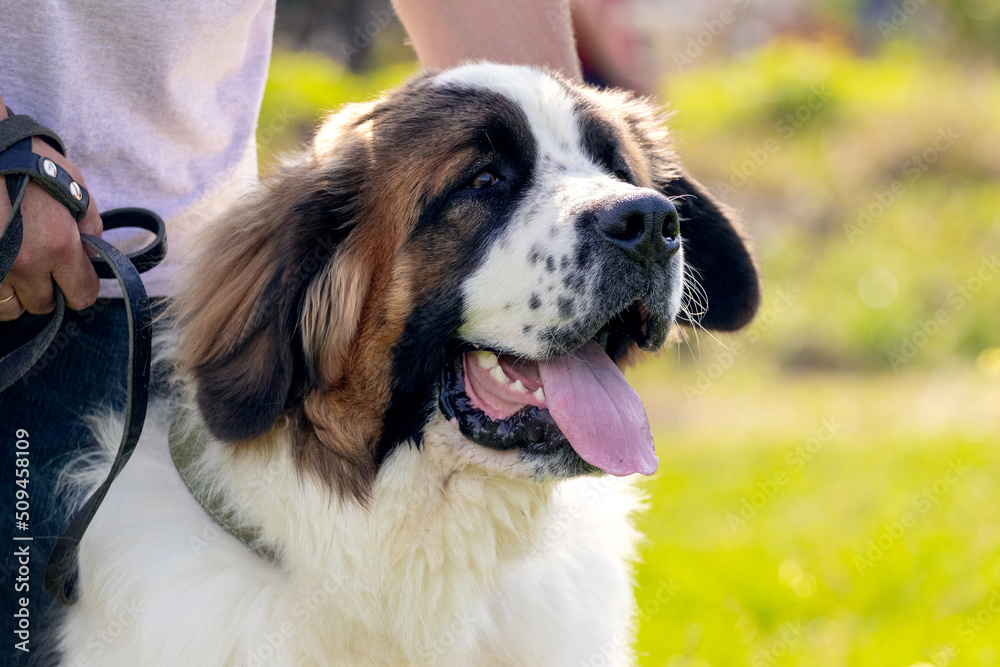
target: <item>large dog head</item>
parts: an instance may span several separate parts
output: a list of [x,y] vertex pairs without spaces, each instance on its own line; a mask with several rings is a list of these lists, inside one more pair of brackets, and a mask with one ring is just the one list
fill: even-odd
[[757,276],[750,254],[727,212],[681,170],[672,152],[662,117],[646,102],[626,94],[581,87],[534,68],[478,64],[420,76],[375,102],[349,106],[327,119],[308,154],[264,183],[209,230],[176,305],[181,327],[180,366],[194,378],[201,415],[214,436],[242,448],[289,440],[303,469],[316,473],[338,492],[363,498],[384,459],[405,442],[419,447],[424,426],[439,415],[450,421],[463,446],[484,455],[475,459],[505,474],[556,478],[601,470],[620,475],[655,470],[656,459],[643,407],[618,368],[633,351],[659,349],[675,321],[725,331],[748,323],[760,301]]

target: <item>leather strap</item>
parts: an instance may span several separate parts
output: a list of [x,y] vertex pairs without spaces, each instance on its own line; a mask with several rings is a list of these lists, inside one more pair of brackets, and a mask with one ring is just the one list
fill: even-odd
[[[138,273],[144,273],[159,264],[165,256],[167,249],[165,226],[161,218],[147,209],[139,208],[118,208],[101,214],[104,230],[124,228],[136,228],[145,230],[154,234],[154,239],[145,247],[124,256]],[[90,258],[99,278],[110,279],[117,278],[106,262],[97,258]]]
[[141,434],[147,408],[150,372],[152,325],[149,302],[139,274],[123,253],[103,240],[87,235],[81,235],[83,242],[97,252],[117,278],[124,294],[129,330],[129,356],[124,430],[114,461],[104,481],[92,494],[74,516],[51,552],[43,577],[43,585],[48,592],[65,605],[77,600],[77,552],[81,539],[113,482],[132,455]]
[[224,499],[218,491],[207,487],[199,481],[194,473],[197,464],[207,445],[207,433],[203,430],[192,430],[184,426],[190,415],[182,409],[172,423],[168,437],[169,448],[173,463],[186,487],[205,512],[220,528],[234,536],[250,550],[266,561],[272,563],[278,563],[280,559],[277,552],[269,545],[263,542],[260,529],[240,523],[234,511],[226,507]]
[[[42,330],[31,340],[5,355],[0,361],[0,392],[6,390],[28,371],[41,357],[55,338],[62,323],[65,310],[65,300],[61,291],[56,287],[54,291],[55,299],[55,308],[51,317]],[[6,177],[6,185],[12,206],[12,210],[3,234],[0,238],[0,283],[9,272],[20,250],[23,234],[23,227],[20,209],[29,181],[28,175],[24,173]],[[12,152],[23,152],[31,146],[30,137],[25,137],[15,142],[7,153],[0,153],[0,160]],[[0,128],[6,122],[0,122]]]
[[[12,210],[7,223],[0,238],[0,281],[9,273],[20,249],[23,233],[20,212],[20,206],[27,188],[29,178],[25,176],[6,178],[6,187]],[[13,145],[19,149],[30,148],[30,138],[23,138]],[[4,122],[0,122],[1,129]]]
[[[105,213],[102,217],[105,229],[135,226],[153,232],[156,238],[149,246],[128,256],[99,238],[81,233],[81,240],[99,255],[91,260],[99,277],[117,279],[125,296],[129,333],[129,350],[125,426],[119,448],[106,479],[86,501],[59,538],[49,558],[43,577],[43,586],[55,597],[68,605],[76,600],[77,550],[81,539],[112,483],[129,459],[140,437],[147,408],[150,371],[152,326],[150,306],[139,273],[153,267],[164,257],[166,249],[165,227],[161,218],[150,211],[137,208],[124,208]],[[53,161],[31,152],[31,136],[40,136],[64,154],[59,137],[26,116],[13,116],[0,122],[0,174],[7,175],[6,184],[12,207],[11,215],[0,239],[0,282],[8,275],[20,250],[23,233],[23,224],[20,209],[30,179],[39,183],[80,221],[89,206],[89,194]],[[6,390],[29,370],[50,345],[62,323],[65,310],[65,299],[59,287],[53,284],[56,303],[55,311],[41,333],[0,360],[0,391]]]
[[[164,257],[166,250],[165,226],[159,216],[145,209],[125,208],[105,212],[102,216],[105,230],[129,227],[136,227],[153,232],[156,238],[144,248],[126,255],[114,250],[124,258],[122,262],[131,266],[139,274],[157,265]],[[6,390],[19,380],[42,356],[55,338],[64,318],[65,299],[58,287],[54,286],[56,306],[44,328],[33,338],[0,359],[0,392]],[[0,236],[0,281],[6,274],[10,266],[4,266],[2,259],[6,254],[11,254],[10,265],[16,257],[21,243],[21,221],[18,215],[16,234]],[[104,256],[89,258],[100,278],[117,279],[113,266]],[[88,239],[99,241],[96,237],[80,235],[86,244]]]
[[78,221],[85,215],[89,204],[89,195],[86,189],[75,182],[68,172],[51,159],[31,152],[29,142],[27,151],[22,148],[22,142],[18,142],[0,155],[0,175],[27,175],[47,190],[48,194],[65,206]]
[[35,121],[29,116],[15,114],[9,107],[5,107],[8,114],[8,118],[0,122],[0,152],[4,151],[21,139],[37,136],[45,141],[61,154],[65,155],[65,149],[62,141],[56,133]]

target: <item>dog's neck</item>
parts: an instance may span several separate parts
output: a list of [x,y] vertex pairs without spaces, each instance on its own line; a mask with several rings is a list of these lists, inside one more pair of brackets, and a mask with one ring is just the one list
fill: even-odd
[[[437,589],[476,590],[489,583],[500,563],[529,554],[545,541],[538,528],[547,514],[556,483],[491,475],[466,454],[468,448],[454,428],[439,416],[427,425],[420,448],[412,444],[399,447],[385,460],[366,504],[332,493],[327,485],[296,467],[287,431],[275,429],[265,446],[235,454],[228,445],[209,439],[192,473],[193,482],[213,495],[234,520],[259,535],[266,547],[276,552],[282,565],[298,578],[320,582],[335,577],[338,586],[382,588],[389,579],[406,579],[403,590]],[[195,417],[185,428],[196,431],[204,428]]]

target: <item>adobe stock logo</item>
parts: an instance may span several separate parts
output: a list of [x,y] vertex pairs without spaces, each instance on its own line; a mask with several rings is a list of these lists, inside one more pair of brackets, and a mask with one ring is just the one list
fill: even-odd
[[887,553],[898,544],[913,527],[917,525],[919,519],[928,514],[964,477],[971,467],[961,461],[949,460],[947,468],[942,476],[929,485],[919,489],[911,498],[911,508],[899,514],[895,521],[884,523],[878,535],[865,543],[863,552],[855,555],[853,561],[859,575],[863,574],[884,558]]
[[844,427],[835,417],[829,417],[822,420],[816,432],[804,442],[798,444],[785,454],[784,460],[787,466],[777,470],[762,481],[756,480],[751,492],[740,499],[736,511],[727,512],[726,520],[731,531],[735,533],[755,518],[761,510],[791,482],[796,474],[801,472],[809,462],[819,454],[827,444],[831,442]]
[[716,382],[733,368],[736,364],[760,338],[773,328],[778,321],[792,308],[798,304],[799,296],[782,287],[777,292],[773,300],[760,310],[753,323],[741,334],[739,338],[729,342],[729,346],[716,354],[716,359],[698,370],[694,383],[686,383],[683,387],[683,393],[689,404],[706,393]]
[[871,202],[858,208],[856,221],[842,226],[849,242],[853,242],[866,233],[893,205],[906,191],[914,183],[937,162],[953,145],[961,137],[950,125],[946,128],[941,128],[931,145],[920,152],[912,155],[902,164],[901,169],[905,178],[893,180],[885,190],[876,191]]
[[702,25],[703,29],[695,34],[688,37],[683,51],[675,51],[673,55],[674,64],[680,71],[691,65],[704,54],[705,50],[729,28],[736,20],[738,16],[750,6],[751,0],[732,0],[735,9],[727,8],[722,10],[716,18],[703,21]]
[[371,9],[369,13],[372,19],[361,25],[355,25],[353,29],[353,36],[351,42],[342,41],[340,45],[341,56],[349,63],[372,43],[384,29],[392,23],[396,17],[394,8],[390,2],[382,9]]
[[778,135],[769,137],[756,147],[747,149],[745,153],[747,157],[731,168],[728,180],[717,182],[713,188],[718,196],[728,196],[748,183],[757,172],[767,164],[771,157],[780,151],[784,142],[790,139],[799,130],[807,126],[826,105],[834,95],[825,82],[814,84],[810,89],[808,97],[793,110],[788,112],[775,123],[774,128]]
[[876,23],[883,40],[888,38],[892,33],[897,32],[909,21],[926,2],[928,0],[904,0],[900,3],[894,4],[890,13],[888,19],[881,19]]
[[1000,262],[995,255],[991,257],[983,257],[977,270],[964,280],[956,284],[946,293],[946,300],[950,308],[940,308],[929,318],[920,322],[912,332],[901,339],[899,345],[886,354],[892,371],[897,372],[912,361],[926,345],[932,341],[951,320],[952,316],[962,310],[983,288],[985,284],[993,279],[1000,271]]

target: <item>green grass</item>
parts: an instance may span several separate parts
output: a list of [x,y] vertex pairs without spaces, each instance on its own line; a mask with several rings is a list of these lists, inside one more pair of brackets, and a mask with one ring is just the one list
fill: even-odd
[[637,645],[642,665],[832,665],[997,665],[1000,633],[1000,419],[997,381],[972,372],[884,377],[773,374],[749,362],[723,376],[699,397],[685,398],[683,387],[696,381],[697,369],[662,361],[637,370],[630,377],[646,400],[658,446],[661,471],[645,485],[650,497],[650,510],[638,519],[647,540],[637,572],[640,627]]
[[306,145],[323,116],[347,103],[366,101],[399,84],[418,69],[415,63],[405,63],[362,75],[353,74],[326,56],[317,53],[276,50],[272,56],[257,132],[258,159],[263,173],[270,172],[279,156],[296,151]]
[[[959,300],[954,293],[983,267],[983,258],[1000,254],[1000,72],[993,64],[947,61],[919,45],[896,43],[866,59],[835,43],[777,41],[746,57],[672,74],[663,84],[680,153],[691,172],[742,213],[757,246],[765,288],[762,312],[749,331],[716,342],[704,335],[629,373],[651,417],[661,462],[659,475],[645,483],[651,506],[638,522],[647,539],[637,568],[640,664],[646,667],[728,665],[883,666],[1000,664],[1000,280],[991,274]],[[324,112],[347,102],[369,99],[416,69],[411,64],[353,76],[321,56],[275,52],[258,133],[263,170],[305,141]],[[907,172],[907,162],[950,126],[959,136],[924,170]],[[859,235],[848,232],[896,180],[906,185]],[[767,145],[772,149],[756,168],[744,169],[745,162]],[[908,341],[915,346],[902,365],[892,363]],[[789,131],[787,114],[804,115]],[[733,171],[743,169],[744,182],[733,185]],[[808,461],[796,448],[812,447]]]
[[664,97],[676,112],[672,123],[681,156],[690,171],[727,203],[738,209],[756,241],[766,286],[773,292],[787,288],[798,295],[801,306],[770,329],[763,342],[769,354],[790,365],[817,365],[880,371],[894,367],[893,358],[936,314],[947,321],[905,361],[927,369],[959,357],[970,361],[1000,339],[1000,271],[995,267],[1000,255],[1000,153],[983,147],[1000,145],[1000,71],[988,64],[946,60],[917,45],[899,43],[870,58],[861,58],[837,43],[778,41],[742,58],[670,75],[664,82]]
[[[682,159],[693,175],[741,213],[757,246],[768,299],[784,290],[794,294],[799,304],[767,329],[760,348],[784,364],[881,371],[901,365],[930,368],[957,358],[967,362],[1000,342],[1000,268],[1000,189],[996,185],[1000,169],[1000,97],[1000,71],[995,66],[946,60],[908,43],[894,43],[877,56],[862,59],[838,43],[778,40],[743,58],[672,73],[663,83],[663,97],[676,112],[671,124]],[[416,71],[415,64],[401,64],[361,75],[352,74],[321,54],[274,52],[257,135],[263,172],[273,169],[276,157],[302,147],[323,115],[346,103],[371,99]],[[901,355],[916,338],[923,343],[911,354]],[[932,328],[935,317],[945,318],[947,326]],[[913,160],[929,150],[931,161]],[[875,211],[868,219],[859,211]]]

